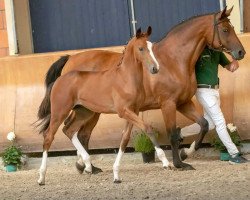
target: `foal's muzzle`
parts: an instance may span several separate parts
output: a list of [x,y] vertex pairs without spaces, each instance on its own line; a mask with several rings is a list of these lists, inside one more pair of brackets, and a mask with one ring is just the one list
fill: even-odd
[[150,67],[150,70],[151,74],[155,74],[158,73],[159,69],[155,66],[151,66],[153,67]]

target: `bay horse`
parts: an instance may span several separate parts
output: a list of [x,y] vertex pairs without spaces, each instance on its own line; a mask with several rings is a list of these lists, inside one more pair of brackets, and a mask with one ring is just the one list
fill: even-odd
[[[123,57],[119,65],[113,67],[108,70],[96,72],[88,71],[73,71],[62,76],[56,80],[52,87],[50,87],[49,96],[47,100],[50,105],[50,109],[46,116],[43,120],[41,125],[40,132],[44,134],[43,152],[43,156],[38,183],[41,185],[45,184],[45,179],[47,158],[47,154],[58,128],[76,105],[81,105],[84,110],[84,114],[81,119],[86,123],[94,117],[95,113],[117,113],[120,117],[125,119],[130,123],[137,126],[142,129],[155,141],[152,127],[141,120],[138,115],[140,106],[144,103],[145,93],[143,85],[143,67],[152,74],[158,73],[159,69],[159,65],[152,52],[152,43],[148,41],[152,29],[149,26],[146,33],[142,33],[140,28],[136,31],[136,36],[131,39],[125,48]],[[89,155],[78,140],[77,132],[72,132],[70,137],[74,146],[80,154],[85,165],[85,172],[92,173],[92,167]],[[119,160],[122,154],[118,154],[118,158],[115,164],[114,173],[114,182],[120,182],[119,173]],[[155,146],[159,145],[155,142]]]
[[[233,8],[227,10],[226,7],[223,11],[216,13],[194,17],[176,26],[161,40],[153,44],[152,50],[161,68],[158,74],[154,76],[149,76],[145,71],[143,78],[144,89],[146,93],[144,104],[140,106],[140,111],[160,108],[162,112],[167,132],[169,136],[172,149],[173,159],[173,163],[175,167],[185,169],[193,169],[192,166],[182,162],[188,156],[186,150],[182,149],[179,155],[178,151],[179,145],[183,138],[180,133],[180,129],[176,127],[176,111],[178,111],[188,118],[197,123],[201,126],[201,130],[193,146],[197,151],[203,139],[208,130],[208,123],[202,115],[196,111],[195,107],[191,99],[195,93],[197,87],[195,75],[195,64],[206,45],[213,49],[226,52],[232,55],[232,57],[238,60],[244,57],[245,51],[236,34],[228,18]],[[116,65],[121,60],[122,54],[114,52],[96,50],[63,57],[53,64],[46,75],[46,86],[49,91],[50,86],[61,74],[65,74],[74,70],[80,70],[101,71]],[[81,117],[86,112],[80,107],[76,107],[65,122],[64,133],[68,136],[75,129],[74,124],[78,124],[78,137],[82,145],[87,149],[90,136],[93,129],[98,121],[100,113],[96,113],[88,123],[80,123]],[[128,123],[123,133],[122,142],[127,143],[129,139],[132,125]],[[46,108],[46,104],[41,104],[38,114],[38,119],[43,119]],[[84,167],[80,159],[77,163],[77,168],[82,171]]]

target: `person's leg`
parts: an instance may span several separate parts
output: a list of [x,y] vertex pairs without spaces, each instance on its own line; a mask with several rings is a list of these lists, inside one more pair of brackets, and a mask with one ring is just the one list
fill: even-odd
[[220,101],[219,90],[209,89],[207,91],[203,91],[198,94],[199,102],[202,104],[203,108],[207,114],[212,120],[216,128],[217,133],[223,144],[224,144],[228,151],[231,156],[237,155],[239,152],[235,144],[233,143],[227,130],[225,119],[220,107]]

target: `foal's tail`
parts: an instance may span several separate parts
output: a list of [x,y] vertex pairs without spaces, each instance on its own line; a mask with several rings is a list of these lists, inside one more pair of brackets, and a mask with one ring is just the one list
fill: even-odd
[[70,56],[68,55],[64,56],[62,56],[62,57],[52,64],[48,71],[46,75],[45,81],[45,85],[47,89],[51,84],[55,82],[57,78],[61,76],[61,73],[64,66],[68,60]]
[[37,116],[38,116],[38,120],[41,120],[45,118],[50,112],[50,93],[54,83],[58,77],[60,77],[62,70],[64,66],[68,60],[69,59],[69,55],[67,55],[62,57],[52,64],[46,75],[45,81],[46,93],[44,98],[39,108]]
[[49,125],[50,121],[51,107],[50,97],[52,88],[57,78],[60,77],[62,70],[64,66],[68,60],[69,59],[69,55],[68,55],[61,57],[61,58],[52,64],[46,75],[45,81],[46,91],[45,96],[40,105],[39,108],[37,116],[38,117],[38,121],[41,121],[37,126],[41,127],[40,128],[39,133],[44,133],[47,129]]
[[38,121],[42,121],[36,126],[39,126],[40,128],[39,133],[44,133],[47,129],[49,126],[50,120],[51,108],[51,104],[50,99],[51,91],[54,83],[53,81],[46,89],[46,93],[44,98],[41,103],[39,107],[38,114]]

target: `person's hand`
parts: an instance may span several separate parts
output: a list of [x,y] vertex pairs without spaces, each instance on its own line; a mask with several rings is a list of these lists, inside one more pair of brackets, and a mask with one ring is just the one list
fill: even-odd
[[233,60],[230,64],[226,66],[226,69],[232,72],[233,72],[239,68],[239,64],[237,60]]

